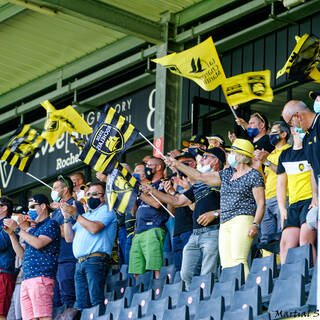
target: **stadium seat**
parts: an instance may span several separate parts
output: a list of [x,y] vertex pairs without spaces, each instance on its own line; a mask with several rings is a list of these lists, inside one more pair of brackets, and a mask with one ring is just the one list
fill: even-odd
[[239,286],[241,286],[243,285],[245,281],[244,267],[245,266],[241,263],[237,265],[232,267],[227,268],[223,268],[219,279],[219,282],[224,282],[232,280],[235,278],[237,278],[239,282]]
[[115,295],[114,291],[109,292],[105,293],[104,297],[105,297],[104,303],[105,305],[108,304],[109,301],[114,301],[115,299]]
[[221,296],[225,299],[224,300],[225,307],[229,307],[231,303],[231,299],[233,298],[235,291],[239,290],[239,283],[238,279],[234,278],[234,279],[229,281],[223,282],[219,282],[215,283],[211,296],[211,300],[217,298]]
[[151,314],[153,315],[147,315],[142,317],[143,320],[158,320],[155,315]]
[[169,253],[169,251],[165,251],[163,254],[163,266],[168,266],[174,264],[174,253],[170,251]]
[[216,298],[207,300],[200,301],[198,305],[196,307],[195,315],[195,319],[200,319],[208,317],[212,317],[215,320],[222,320],[225,309],[224,300],[224,298],[220,296]]
[[81,317],[80,320],[94,319],[104,314],[106,308],[104,304],[100,304],[93,307],[84,309],[83,309],[81,313]]
[[164,286],[161,298],[167,297],[170,296],[172,300],[172,306],[174,307],[177,305],[179,296],[180,296],[180,293],[183,292],[184,288],[184,283],[185,282],[181,281],[180,282],[172,284],[167,284]]
[[165,297],[165,298],[161,298],[163,299],[149,301],[147,308],[146,316],[153,315],[155,315],[157,320],[162,320],[163,316],[165,310],[170,309],[172,309],[171,297]]
[[292,312],[296,311],[302,313],[308,311],[308,307],[305,303],[306,301],[303,276],[299,274],[285,280],[280,279],[276,281],[271,297],[268,309],[271,319],[277,319],[286,318]]
[[316,311],[317,303],[317,263],[314,267],[313,275],[312,277],[310,289],[308,298],[307,303],[308,306],[310,311]]
[[120,312],[118,319],[119,320],[137,319],[142,317],[141,310],[141,305],[136,305],[136,306],[128,308],[122,309]]
[[203,290],[203,295],[204,299],[209,298],[212,292],[213,287],[214,283],[214,274],[212,273],[210,273],[205,275],[195,276],[193,277],[191,283],[190,290],[194,290],[198,288],[202,288]]
[[131,304],[132,299],[134,294],[140,292],[140,287],[141,286],[137,285],[133,287],[127,287],[125,290],[124,296],[126,299],[127,306],[130,306]]
[[121,299],[113,301],[109,301],[107,305],[106,303],[106,308],[105,313],[107,316],[110,312],[115,320],[116,319],[117,319],[120,313],[120,310],[123,308],[128,307],[127,302],[125,297],[124,297]]
[[147,310],[147,305],[149,301],[154,300],[154,293],[152,289],[142,292],[138,293],[135,293],[133,296],[130,307],[133,307],[139,305],[141,306],[141,312],[144,316]]
[[199,303],[199,302],[203,300],[203,289],[201,288],[197,288],[196,290],[185,292],[181,292],[179,297],[177,307],[184,305],[187,305],[189,308],[189,313],[190,317],[194,316],[196,311],[196,307]]
[[149,271],[143,274],[139,274],[137,279],[136,281],[136,285],[141,285],[141,290],[143,291],[148,290],[151,279],[153,279],[153,271]]
[[160,278],[165,277],[167,277],[168,281],[168,283],[173,283],[174,281],[176,271],[175,266],[174,264],[169,264],[171,265],[164,266],[161,268],[160,273]]
[[181,275],[180,271],[176,271],[174,279],[174,283],[177,283],[181,281]]
[[[120,268],[120,272],[123,276],[123,274],[128,274],[128,265],[126,264],[122,264]],[[126,278],[121,278],[124,279]]]
[[115,283],[112,288],[115,293],[115,299],[119,299],[122,298],[125,292],[126,287],[132,286],[131,285],[131,280],[132,279],[128,278],[124,280],[120,280]]
[[277,268],[276,263],[276,257],[274,253],[264,258],[255,258],[252,263],[250,270],[250,273],[258,273],[258,272],[266,270],[266,268],[270,268],[272,272],[272,277],[274,278],[278,276]]
[[294,262],[303,258],[306,258],[308,262],[308,268],[312,268],[313,266],[313,260],[312,247],[310,243],[307,244],[303,246],[292,248],[289,249],[288,252],[285,263],[294,263]]
[[291,278],[293,274],[294,275],[301,274],[304,278],[305,283],[309,282],[309,278],[308,265],[307,259],[302,258],[292,263],[286,263],[281,266],[280,274],[278,279],[285,280]]
[[237,309],[233,311],[227,311],[224,313],[223,320],[233,320],[237,319],[246,320],[252,320],[254,319],[253,314],[253,310],[251,306],[247,306],[244,308]]
[[268,267],[265,271],[264,267],[263,270],[255,273],[249,273],[245,284],[243,288],[246,290],[254,287],[257,285],[259,285],[261,289],[262,302],[269,302],[271,295],[273,287],[272,270]]
[[173,309],[165,310],[162,320],[190,320],[189,311],[189,307],[185,305]]
[[94,320],[114,320],[114,319],[111,313],[107,313],[109,314],[105,314],[101,316],[94,318]]
[[105,288],[106,288],[105,292],[110,292],[117,281],[121,280],[121,275],[122,274],[118,273],[117,274],[109,276],[106,279]]
[[152,289],[154,292],[154,299],[156,300],[160,299],[162,294],[163,288],[166,283],[166,281],[167,279],[165,275],[163,278],[156,279],[152,279],[149,285],[149,288],[147,289]]

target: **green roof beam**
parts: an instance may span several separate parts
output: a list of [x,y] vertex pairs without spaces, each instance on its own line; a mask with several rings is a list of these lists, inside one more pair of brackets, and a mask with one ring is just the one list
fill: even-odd
[[0,23],[1,23],[9,19],[26,10],[24,7],[17,6],[9,3],[8,3],[0,8]]

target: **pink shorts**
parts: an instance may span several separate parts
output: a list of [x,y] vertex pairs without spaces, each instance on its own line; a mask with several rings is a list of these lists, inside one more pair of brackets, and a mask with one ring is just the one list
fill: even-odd
[[34,318],[47,317],[52,317],[52,309],[54,289],[54,280],[46,277],[41,276],[41,277],[32,278],[28,279],[22,281],[20,297],[22,317],[25,320],[29,320]]

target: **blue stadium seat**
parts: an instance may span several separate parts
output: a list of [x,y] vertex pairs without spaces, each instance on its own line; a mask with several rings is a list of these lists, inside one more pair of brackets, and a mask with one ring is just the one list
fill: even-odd
[[232,267],[227,268],[223,268],[219,279],[219,282],[224,282],[232,280],[235,278],[238,279],[240,287],[241,286],[243,285],[245,281],[244,267],[245,266],[241,263],[237,265]]
[[124,296],[126,299],[127,306],[130,306],[131,304],[132,299],[134,294],[140,292],[140,285],[137,285],[133,287],[127,287],[125,290]]
[[174,264],[169,264],[171,265],[164,266],[161,268],[160,273],[160,278],[165,277],[167,277],[168,281],[168,283],[173,283],[174,281],[176,271],[175,266]]
[[164,312],[168,309],[172,309],[171,297],[166,297],[165,298],[161,298],[163,299],[149,301],[147,308],[146,316],[153,315],[155,315],[157,320],[162,320]]
[[190,290],[194,290],[198,288],[202,288],[203,290],[203,295],[204,299],[209,298],[212,292],[213,287],[214,283],[214,274],[212,273],[210,273],[205,275],[195,276],[193,277],[191,283]]
[[113,301],[109,301],[107,305],[106,303],[106,308],[105,313],[107,316],[110,312],[112,314],[114,319],[118,319],[117,318],[119,315],[122,308],[128,307],[127,303],[126,298],[122,297],[124,298],[117,300]]
[[154,279],[152,279],[149,285],[149,288],[147,289],[152,289],[154,292],[154,299],[157,300],[161,298],[164,285],[166,284],[166,277],[162,277],[164,278]]
[[225,299],[224,300],[225,307],[229,307],[231,303],[231,301],[234,295],[235,291],[239,290],[239,283],[238,279],[234,278],[234,279],[229,281],[223,282],[219,282],[215,283],[211,296],[211,300],[217,298],[221,296]]
[[105,305],[108,304],[109,301],[114,301],[115,299],[115,295],[114,291],[109,292],[105,293],[104,297],[105,297],[104,303]]
[[109,314],[105,314],[96,318],[93,319],[95,320],[114,320],[114,319],[111,313],[107,313]]
[[308,307],[306,304],[306,300],[305,293],[303,276],[300,274],[285,280],[280,279],[276,281],[271,297],[268,309],[271,319],[277,319],[286,318],[290,313],[295,311],[302,313],[308,311]]
[[170,251],[169,253],[169,251],[165,251],[164,253],[163,251],[163,266],[168,266],[174,264],[174,253]]
[[174,283],[177,283],[181,281],[182,279],[181,280],[181,275],[180,271],[176,271],[174,279]]
[[177,307],[184,305],[187,305],[189,308],[189,313],[190,317],[194,316],[196,311],[196,308],[200,301],[203,300],[203,292],[202,288],[198,288],[198,289],[191,291],[185,292],[181,292],[179,297]]
[[312,268],[313,266],[313,260],[312,247],[309,243],[303,246],[292,248],[289,249],[288,252],[285,263],[293,263],[298,260],[304,258],[306,258],[308,262],[308,268]]
[[145,315],[149,301],[154,300],[154,293],[152,289],[142,292],[138,293],[135,293],[133,296],[130,307],[133,307],[139,305],[141,306],[141,309],[142,315]]
[[115,299],[119,299],[122,298],[125,292],[126,287],[132,286],[131,285],[131,279],[129,278],[126,279],[117,281],[113,286],[111,289],[115,292]]
[[257,273],[261,271],[265,271],[268,267],[269,268],[272,270],[272,277],[274,278],[278,276],[276,261],[276,256],[274,253],[264,258],[255,258],[252,263],[250,270],[250,273]]
[[141,308],[141,306],[140,305],[136,305],[136,306],[128,308],[123,309],[121,310],[119,315],[118,320],[129,320],[127,319],[134,320],[142,317]]
[[[120,268],[120,272],[123,276],[123,274],[128,274],[128,265],[126,264],[122,264]],[[124,279],[126,278],[121,278]]]
[[167,297],[170,296],[172,300],[172,306],[174,307],[177,305],[179,296],[180,296],[180,293],[183,292],[184,288],[184,283],[185,282],[181,281],[180,282],[172,284],[167,284],[164,286],[161,298]]
[[250,272],[248,276],[245,284],[243,288],[246,290],[254,287],[257,285],[259,285],[261,289],[262,302],[269,302],[271,295],[273,287],[272,270],[269,268],[266,269],[264,267],[263,270],[255,273]]
[[233,320],[237,319],[246,320],[252,320],[254,319],[253,315],[253,311],[251,306],[246,306],[245,308],[241,308],[233,311],[226,311],[224,314],[223,320]]
[[189,311],[189,310],[188,306],[184,305],[173,309],[165,310],[162,320],[190,320]]
[[106,278],[106,282],[105,287],[106,285],[105,290],[106,288],[105,292],[110,292],[117,281],[121,280],[121,275],[122,274],[118,273],[117,274],[109,276]]
[[149,286],[150,283],[153,278],[153,271],[149,271],[143,274],[139,274],[137,279],[136,281],[136,285],[141,285],[141,290],[143,291],[148,290]]
[[309,282],[309,278],[308,265],[307,259],[303,258],[299,259],[298,259],[294,262],[290,263],[286,263],[281,266],[280,274],[279,275],[279,279],[284,280],[288,279],[294,275],[301,274],[304,278],[305,283]]
[[90,308],[83,309],[81,313],[81,317],[80,320],[94,319],[104,314],[106,309],[104,304],[100,304]]
[[314,269],[312,277],[310,289],[308,298],[307,303],[308,306],[310,311],[316,311],[317,305],[317,263],[314,267]]
[[217,297],[217,298],[206,300],[200,301],[198,305],[196,307],[195,315],[195,319],[201,319],[207,317],[211,317],[215,320],[222,320],[223,316],[225,310],[224,299],[223,297]]
[[155,315],[151,314],[153,315],[147,315],[142,317],[143,320],[158,320]]

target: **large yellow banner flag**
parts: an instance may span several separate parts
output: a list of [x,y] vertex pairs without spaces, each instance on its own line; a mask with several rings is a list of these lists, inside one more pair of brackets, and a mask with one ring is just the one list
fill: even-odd
[[250,72],[234,76],[226,79],[222,86],[227,102],[231,106],[237,105],[251,100],[256,99],[264,100],[270,102],[273,100],[273,92],[270,85],[270,79],[271,75],[270,70],[263,70],[265,71]]
[[211,37],[196,46],[179,53],[175,53],[159,58],[151,60],[169,69],[171,72],[180,76],[188,78],[194,81],[202,88],[207,91],[213,90],[217,87],[222,84],[226,77],[217,52]]
[[92,133],[92,129],[76,110],[70,105],[62,109],[56,110],[54,106],[47,100],[40,104],[47,110],[47,119],[44,127],[44,131],[40,135],[45,138],[52,147],[61,135],[66,131],[71,134],[72,132],[76,132],[82,134],[88,134]]

